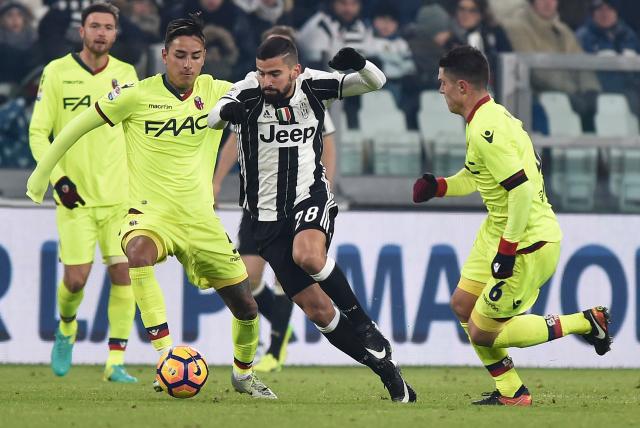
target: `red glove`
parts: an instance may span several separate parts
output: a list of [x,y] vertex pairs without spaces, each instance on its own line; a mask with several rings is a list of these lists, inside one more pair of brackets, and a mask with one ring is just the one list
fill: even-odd
[[436,178],[432,173],[425,173],[422,177],[416,180],[413,187],[413,202],[416,203],[425,202],[435,197],[442,197],[446,194],[447,186],[446,180],[442,177]]

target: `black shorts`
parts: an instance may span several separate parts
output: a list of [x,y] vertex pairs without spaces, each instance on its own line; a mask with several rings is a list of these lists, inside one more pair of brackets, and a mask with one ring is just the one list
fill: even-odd
[[252,226],[252,221],[250,213],[246,210],[243,209],[242,217],[238,232],[238,244],[237,249],[241,256],[259,255],[257,243],[253,235]]
[[313,195],[293,208],[291,216],[283,220],[268,222],[253,220],[252,226],[253,234],[259,253],[270,265],[281,284],[286,294],[291,298],[304,289],[316,282],[313,278],[295,263],[292,256],[293,241],[296,234],[306,229],[316,229],[324,232],[326,239],[326,248],[329,248],[333,234],[335,218],[338,213],[338,208],[334,201],[328,199],[326,194]]

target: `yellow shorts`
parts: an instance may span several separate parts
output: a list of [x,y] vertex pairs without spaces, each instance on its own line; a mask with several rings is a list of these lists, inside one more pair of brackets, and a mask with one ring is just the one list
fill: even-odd
[[56,219],[59,236],[59,259],[65,265],[75,265],[91,263],[94,258],[96,242],[99,244],[104,264],[109,265],[126,262],[127,260],[120,246],[119,230],[126,213],[125,204],[112,206],[98,207],[79,207],[72,210],[61,206],[56,207]]
[[[461,276],[465,279],[486,284],[479,295],[474,308],[476,312],[488,318],[509,318],[522,313],[531,308],[537,299],[540,287],[545,284],[555,271],[560,256],[560,242],[547,243],[537,250],[527,254],[517,254],[513,274],[510,278],[503,280],[493,278],[490,268],[491,263],[497,251],[499,238],[494,238],[482,227],[474,243],[472,250],[463,267]],[[467,290],[473,294],[478,294],[472,290]]]
[[122,249],[126,247],[129,241],[137,236],[146,236],[154,241],[158,250],[158,262],[164,261],[167,256],[175,256],[183,266],[191,283],[200,288],[213,288],[217,290],[224,287],[237,284],[247,278],[246,268],[238,252],[234,247],[223,227],[218,216],[212,213],[210,217],[189,220],[178,223],[174,220],[156,214],[142,213],[127,215],[120,231]]

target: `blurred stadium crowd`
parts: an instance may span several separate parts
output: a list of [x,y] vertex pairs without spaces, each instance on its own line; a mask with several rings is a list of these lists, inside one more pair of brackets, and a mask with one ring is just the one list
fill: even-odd
[[[288,25],[295,28],[303,65],[326,70],[327,60],[344,45],[354,46],[382,68],[388,78],[386,88],[405,117],[407,130],[419,129],[418,116],[421,92],[438,89],[437,70],[439,57],[451,47],[461,44],[473,44],[485,53],[493,67],[492,85],[501,77],[497,71],[498,54],[507,52],[588,53],[606,56],[637,56],[640,52],[640,2],[633,0],[259,0],[112,0],[121,10],[119,35],[112,55],[135,65],[141,79],[162,70],[157,64],[165,27],[170,20],[200,9],[206,26],[207,52],[204,71],[222,79],[236,81],[254,68],[255,50],[264,31],[275,25]],[[28,120],[42,67],[52,60],[80,48],[79,30],[81,10],[92,0],[0,0],[0,168],[26,168],[33,165],[28,143]],[[594,131],[595,94],[602,92],[624,94],[632,112],[638,113],[638,77],[631,73],[546,70],[532,74],[531,88],[536,92],[557,91],[567,94],[572,108],[580,116],[583,132]],[[344,107],[347,128],[359,128],[360,99],[348,99]],[[546,118],[534,107],[533,130],[548,134]]]

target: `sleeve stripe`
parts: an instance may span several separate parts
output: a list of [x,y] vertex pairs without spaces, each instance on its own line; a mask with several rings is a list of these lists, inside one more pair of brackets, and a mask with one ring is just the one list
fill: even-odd
[[517,254],[529,254],[536,251],[544,246],[547,242],[545,241],[539,241],[527,247],[519,250],[517,250]]
[[336,79],[313,79],[310,86],[315,90],[329,90],[336,91],[339,87],[340,82]]
[[314,93],[319,99],[323,101],[339,97],[340,91],[340,82],[339,78],[333,78],[314,78],[305,80]]
[[338,99],[343,99],[343,84],[347,74],[344,74],[340,82],[338,90]]
[[[239,92],[236,97],[237,102],[238,101],[245,102],[249,101],[253,99],[259,98],[262,94],[260,87],[256,87],[254,88],[244,89]],[[224,96],[227,97],[229,96]]]
[[330,29],[327,24],[324,20],[323,20],[319,22],[318,25],[326,34],[330,39],[332,38],[332,34]]
[[106,115],[101,109],[99,106],[98,102],[96,100],[95,105],[95,107],[98,113],[106,123],[110,125],[112,127],[116,125],[106,116]]
[[515,188],[528,180],[528,178],[524,170],[520,170],[500,183],[505,189],[505,190],[509,191]]

